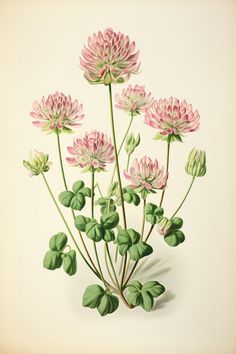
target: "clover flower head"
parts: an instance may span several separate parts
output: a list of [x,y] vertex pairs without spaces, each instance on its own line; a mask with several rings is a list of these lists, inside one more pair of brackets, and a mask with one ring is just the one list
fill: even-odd
[[82,56],[80,59],[80,64],[85,73],[83,74],[90,84],[103,84],[108,85],[112,83],[122,83],[128,80],[131,74],[135,74],[139,72],[140,63],[138,63],[139,51],[135,51],[135,41],[131,42],[129,37],[120,32],[115,32],[112,28],[108,28],[102,33],[100,30],[96,35],[94,32],[93,36],[88,38],[87,48],[85,45],[82,51]]
[[50,161],[49,163],[49,155],[42,152],[40,152],[36,150],[32,151],[31,151],[28,158],[28,161],[24,160],[23,159],[23,163],[24,167],[30,171],[30,176],[37,175],[38,175],[41,173],[46,172],[49,170],[51,163]]
[[160,189],[165,189],[168,175],[164,174],[164,167],[160,168],[157,160],[151,161],[153,160],[145,155],[139,162],[137,158],[135,158],[129,171],[125,171],[124,174],[127,179],[131,181],[130,187],[134,189],[138,192],[146,191],[147,193],[151,192],[155,192],[155,190]]
[[145,112],[145,109],[150,108],[152,104],[154,99],[151,97],[151,93],[146,94],[145,88],[144,86],[136,85],[133,88],[130,84],[127,88],[123,89],[121,95],[116,93],[115,98],[116,102],[117,102],[116,106],[117,108],[125,111],[134,116],[140,114],[141,112]]
[[73,146],[68,147],[68,152],[74,157],[72,158],[70,157],[66,158],[67,162],[74,166],[78,166],[85,169],[83,171],[93,171],[91,170],[101,171],[105,170],[106,164],[113,163],[115,158],[114,157],[114,147],[110,139],[103,133],[95,130],[85,134],[83,138],[76,138],[73,143]]
[[146,109],[145,122],[146,124],[154,128],[159,130],[159,134],[157,134],[156,138],[166,140],[170,142],[177,140],[181,141],[181,138],[184,133],[197,131],[199,127],[199,120],[200,116],[197,110],[193,111],[192,105],[187,103],[186,100],[180,101],[176,98],[171,97],[168,99],[159,99],[159,101],[155,100],[150,108]]
[[71,133],[73,128],[77,127],[81,125],[79,122],[83,119],[84,115],[82,114],[83,106],[82,104],[79,105],[77,100],[72,100],[70,95],[66,96],[62,93],[56,92],[55,94],[51,94],[46,98],[43,96],[40,102],[34,101],[33,106],[33,111],[29,114],[36,120],[32,122],[36,127],[40,127],[44,132],[49,133],[55,132],[56,133],[66,132],[67,133]]

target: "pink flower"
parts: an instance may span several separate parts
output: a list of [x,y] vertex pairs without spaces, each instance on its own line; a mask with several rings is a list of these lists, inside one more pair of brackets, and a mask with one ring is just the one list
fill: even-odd
[[129,113],[133,116],[145,111],[145,109],[150,108],[153,102],[153,98],[151,98],[151,93],[146,94],[144,86],[135,85],[133,88],[130,84],[127,88],[122,90],[122,94],[116,94],[115,98],[116,102],[117,102],[116,107],[125,111]]
[[98,171],[104,170],[107,163],[111,163],[114,162],[114,148],[111,142],[111,139],[109,138],[103,133],[94,130],[89,133],[86,133],[84,137],[75,139],[73,143],[73,147],[68,147],[68,152],[74,156],[73,158],[66,158],[67,161],[74,166],[85,168],[85,171],[91,171],[92,168]]
[[81,125],[79,121],[83,119],[84,115],[81,114],[83,107],[82,103],[79,105],[77,100],[72,101],[71,96],[66,96],[62,93],[57,92],[54,94],[50,94],[46,100],[44,96],[39,104],[36,100],[33,104],[33,111],[30,113],[33,118],[36,119],[33,123],[36,127],[40,127],[44,132],[51,133],[54,131],[55,133],[66,132],[70,133],[72,131],[71,127],[77,127]]
[[112,28],[108,28],[102,33],[100,30],[97,35],[94,32],[93,36],[88,38],[88,44],[82,51],[82,58],[80,58],[80,63],[82,68],[85,72],[84,76],[90,84],[103,84],[108,85],[112,83],[122,83],[128,80],[131,74],[135,74],[139,72],[140,63],[137,62],[139,54],[139,50],[135,52],[135,41],[131,42],[128,36],[118,32],[114,32]]
[[160,168],[157,160],[152,161],[149,157],[145,156],[139,162],[137,158],[135,158],[129,171],[125,171],[124,174],[127,179],[131,181],[132,184],[129,186],[139,192],[145,191],[146,193],[153,192],[157,189],[164,189],[166,186],[167,178],[168,176],[164,174],[164,167]]
[[199,126],[199,120],[200,116],[197,110],[193,111],[192,105],[187,103],[184,99],[181,103],[177,98],[170,97],[169,99],[160,99],[159,101],[155,100],[152,105],[152,107],[147,109],[145,117],[145,123],[161,132],[157,135],[157,139],[166,139],[170,142],[176,139],[181,141],[181,137],[183,133],[192,132],[198,130]]

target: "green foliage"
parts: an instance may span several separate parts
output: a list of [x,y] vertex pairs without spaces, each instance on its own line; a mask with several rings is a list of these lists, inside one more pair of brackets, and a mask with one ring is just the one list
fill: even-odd
[[98,242],[102,240],[104,235],[105,235],[105,230],[103,226],[98,223],[96,219],[91,219],[91,221],[90,222],[86,224],[85,230],[87,237],[96,242]]
[[101,316],[105,316],[105,315],[113,313],[117,309],[119,305],[119,301],[117,297],[110,293],[108,290],[104,290],[100,285],[94,284],[89,286],[88,286],[85,291],[83,297],[83,306],[86,307],[93,308],[91,309],[97,308],[97,309]]
[[84,207],[86,202],[85,197],[91,197],[91,192],[90,188],[86,187],[84,187],[84,182],[80,180],[73,184],[72,191],[64,191],[59,194],[59,200],[62,205],[66,207],[69,207],[75,210],[80,210]]
[[76,252],[73,250],[72,250],[67,253],[62,254],[63,264],[63,268],[66,273],[71,276],[75,274],[77,270]]
[[115,240],[115,234],[113,230],[105,230],[105,234],[104,234],[103,238],[105,242],[110,242]]
[[159,223],[159,231],[164,235],[164,239],[167,244],[171,247],[175,247],[182,243],[185,239],[185,235],[184,234],[180,229],[182,228],[183,224],[183,219],[179,218],[180,217],[175,217],[169,220],[167,218],[163,217]]
[[140,234],[136,231],[133,229],[129,229],[125,230],[120,228],[118,232],[117,241],[119,249],[119,253],[123,256],[127,253],[128,250],[131,259],[135,261],[136,261],[152,253],[153,251],[152,247],[143,241],[140,240]]
[[54,235],[50,238],[49,245],[50,250],[46,252],[43,262],[43,267],[50,270],[54,270],[61,267],[63,263],[63,267],[66,273],[71,276],[75,274],[77,269],[76,253],[73,249],[68,252],[64,252],[67,242],[67,236],[63,233],[61,232],[55,235]]
[[101,214],[105,214],[107,213],[116,211],[116,208],[114,199],[107,197],[106,198],[102,197],[96,201],[95,205],[100,205],[101,207],[100,212],[101,210]]
[[109,212],[109,213],[102,215],[100,221],[103,226],[106,230],[109,230],[114,228],[118,225],[119,221],[119,214],[116,212]]
[[124,188],[123,189],[123,197],[126,202],[130,204],[132,203],[133,204],[136,206],[138,206],[140,203],[140,198],[138,194],[133,190],[135,189],[133,189],[128,186]]
[[163,208],[159,207],[156,205],[152,203],[148,203],[145,207],[145,213],[146,221],[152,224],[153,225],[158,223],[162,217],[164,213],[164,212]]
[[164,286],[158,282],[156,281],[149,281],[145,283],[142,285],[139,281],[135,280],[130,283],[129,283],[127,287],[129,288],[128,303],[133,306],[139,306],[139,305],[146,311],[151,311],[153,307],[154,303],[154,298],[156,298],[160,296],[165,290]]
[[165,242],[170,246],[173,247],[175,247],[184,242],[185,238],[185,237],[184,233],[180,230],[173,230],[171,233],[165,236],[164,237]]
[[171,142],[177,141],[182,142],[182,135],[180,134],[175,134],[163,135],[159,133],[157,133],[154,138],[154,140],[161,140],[169,142],[167,143],[173,143]]
[[86,223],[87,225],[91,220],[91,218],[80,215],[79,215],[75,217],[75,222],[74,220],[76,228],[82,232],[85,232],[86,227]]

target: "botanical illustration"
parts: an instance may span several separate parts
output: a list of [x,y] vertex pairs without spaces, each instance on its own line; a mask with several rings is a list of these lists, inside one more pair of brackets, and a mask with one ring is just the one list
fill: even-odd
[[[167,98],[155,98],[140,84],[124,86],[132,75],[138,75],[140,70],[139,53],[134,42],[126,35],[108,28],[89,37],[82,50],[80,61],[81,73],[91,86],[91,97],[93,97],[93,85],[106,85],[109,99],[107,123],[110,127],[110,137],[101,131],[91,130],[82,135],[80,125],[85,125],[88,118],[84,116],[82,103],[68,95],[57,92],[34,102],[31,114],[34,126],[55,137],[60,164],[58,178],[62,178],[64,188],[58,195],[54,193],[46,177],[51,165],[50,159],[47,153],[34,150],[23,163],[32,176],[40,176],[46,187],[59,216],[63,221],[66,228],[51,236],[43,261],[43,267],[51,271],[62,267],[69,276],[75,275],[80,262],[84,262],[94,275],[94,283],[87,286],[84,292],[82,302],[83,306],[96,309],[102,317],[115,312],[119,306],[120,300],[130,309],[140,306],[146,311],[152,311],[155,299],[165,293],[165,286],[156,279],[151,279],[142,284],[135,274],[137,267],[142,267],[142,259],[156,252],[149,243],[150,237],[161,238],[169,247],[176,247],[184,242],[183,220],[178,214],[197,178],[206,174],[206,156],[204,151],[194,148],[190,152],[186,160],[185,171],[190,177],[189,185],[180,204],[173,207],[173,215],[166,215],[163,205],[167,186],[171,176],[169,169],[170,153],[175,144],[183,141],[186,134],[196,132],[199,128],[199,113],[188,102],[173,97]],[[153,157],[145,155],[141,159],[135,158],[136,148],[142,144],[142,134],[132,132],[133,119],[139,119],[140,132],[144,123],[149,127],[160,149],[166,149],[166,161],[160,162],[155,150],[150,152]],[[123,134],[121,141],[117,141],[118,122],[115,118],[120,109],[127,113],[127,127]],[[136,216],[142,221],[140,229],[131,228],[127,216],[127,208],[133,208]],[[78,170],[78,178],[72,185],[68,185],[65,171],[69,165]],[[67,150],[62,147],[63,132],[76,134]],[[71,209],[71,217],[74,223],[74,230],[69,226],[69,222],[64,215],[65,208]],[[91,182],[89,186],[83,182],[84,171],[89,174]],[[122,90],[114,96],[112,90],[113,85],[121,86]],[[106,178],[107,184],[106,190],[102,190],[99,180]],[[120,151],[126,151],[127,160],[120,159]],[[82,211],[85,205],[89,205],[90,213]]]

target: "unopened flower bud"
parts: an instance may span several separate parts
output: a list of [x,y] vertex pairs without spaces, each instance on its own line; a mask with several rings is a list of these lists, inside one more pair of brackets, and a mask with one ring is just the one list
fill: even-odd
[[140,134],[137,135],[137,137],[136,139],[133,133],[130,133],[127,138],[126,141],[125,147],[125,151],[126,151],[128,155],[130,155],[134,152],[135,148],[139,145],[140,141]]
[[197,177],[204,176],[206,172],[206,154],[204,150],[198,150],[195,148],[193,148],[190,153],[188,157],[188,160],[186,165],[185,168],[186,173],[194,177]]
[[172,225],[171,220],[170,220],[165,217],[163,217],[159,222],[157,225],[158,231],[161,235],[165,236],[165,235],[169,234],[170,230],[171,232],[171,227]]
[[38,175],[43,172],[47,172],[49,169],[51,164],[52,163],[48,161],[49,159],[49,155],[42,152],[40,152],[36,150],[33,151],[35,152],[30,152],[28,161],[24,160],[23,159],[23,163],[24,167],[30,171],[30,175],[32,176],[34,175]]

